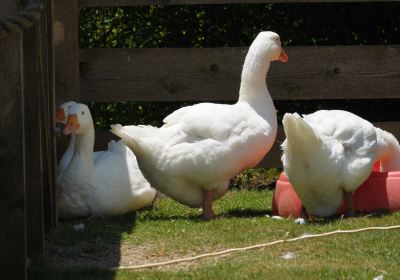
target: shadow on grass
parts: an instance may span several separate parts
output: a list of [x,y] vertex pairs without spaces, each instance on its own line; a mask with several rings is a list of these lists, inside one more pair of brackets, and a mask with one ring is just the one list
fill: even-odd
[[140,218],[143,219],[144,219],[148,221],[184,221],[182,220],[189,221],[197,222],[200,221],[204,221],[202,218],[201,213],[197,214],[189,215],[178,215],[180,214],[172,215],[151,215],[143,217]]
[[[244,209],[231,209],[224,213],[216,215],[216,219],[242,218],[261,217],[268,215],[270,216],[273,215],[272,211],[268,209],[264,210],[260,210],[249,208]],[[203,219],[200,211],[199,214],[187,215],[162,215],[143,217],[143,219],[157,221],[170,221],[172,220],[179,221],[186,220],[184,221],[203,222],[210,222]]]
[[268,215],[270,216],[273,215],[272,211],[268,209],[262,210],[253,209],[249,208],[245,208],[247,209],[233,209],[226,211],[228,212],[218,216],[218,217],[229,218],[235,217],[236,218],[245,218],[258,217],[262,217]]
[[60,221],[58,226],[46,236],[46,245],[44,261],[42,265],[32,265],[29,271],[29,279],[49,279],[53,280],[64,279],[115,279],[115,272],[109,269],[120,266],[121,256],[121,240],[123,234],[129,234],[133,232],[136,225],[136,213],[131,213],[123,216],[111,218],[97,218],[77,219],[64,221]]
[[60,280],[58,279],[67,280],[104,280],[115,279],[115,272],[111,270],[107,269],[103,269],[95,267],[70,267],[66,268],[58,267],[51,267],[46,265],[41,268],[36,268],[30,269],[30,276],[28,279],[53,280]]
[[309,224],[316,224],[323,225],[330,224],[331,222],[340,220],[345,219],[366,217],[367,218],[380,218],[391,214],[391,212],[387,210],[380,210],[370,213],[357,213],[353,216],[349,217],[344,215],[339,215],[339,214],[329,217],[321,218],[315,217],[311,219],[311,223]]

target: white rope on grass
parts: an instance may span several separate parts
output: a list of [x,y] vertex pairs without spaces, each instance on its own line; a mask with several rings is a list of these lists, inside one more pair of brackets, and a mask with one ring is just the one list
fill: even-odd
[[207,253],[191,257],[184,258],[161,262],[151,263],[139,265],[127,266],[122,266],[111,268],[111,270],[135,270],[169,265],[184,262],[188,262],[208,257],[212,257],[224,255],[236,252],[239,252],[256,249],[267,247],[277,244],[289,242],[293,242],[306,239],[316,238],[329,236],[339,234],[357,233],[359,232],[370,231],[387,230],[400,229],[400,225],[394,225],[396,226],[372,227],[362,228],[350,230],[339,230],[318,234],[304,234],[295,238],[278,240],[267,243],[258,244],[250,246],[245,247],[233,248],[211,253]]

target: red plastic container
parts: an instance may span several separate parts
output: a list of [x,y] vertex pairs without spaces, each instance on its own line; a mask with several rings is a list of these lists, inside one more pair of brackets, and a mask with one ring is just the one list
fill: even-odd
[[[365,213],[375,212],[379,210],[396,211],[400,211],[400,171],[382,172],[379,171],[379,163],[374,165],[372,173],[369,177],[355,192],[353,196],[353,201],[356,212]],[[279,180],[276,183],[276,187],[272,203],[273,213],[280,216],[296,218],[301,217],[301,202],[285,174],[281,172]],[[338,210],[339,214],[344,213],[346,209],[345,202]]]

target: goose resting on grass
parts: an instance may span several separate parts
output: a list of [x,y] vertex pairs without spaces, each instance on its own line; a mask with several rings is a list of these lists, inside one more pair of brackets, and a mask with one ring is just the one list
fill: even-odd
[[61,218],[67,218],[92,216],[105,216],[120,215],[137,210],[151,204],[155,196],[156,192],[143,176],[137,164],[135,155],[121,142],[110,141],[108,150],[100,152],[95,161],[93,160],[94,130],[92,118],[88,107],[83,104],[76,104],[69,107],[68,119],[62,133],[75,136],[72,157],[64,171],[60,174],[58,179],[57,202],[58,213]]
[[218,199],[226,193],[230,179],[244,169],[256,166],[264,157],[271,148],[275,140],[277,129],[277,121],[276,110],[266,85],[266,77],[271,61],[279,60],[285,62],[289,59],[282,48],[279,36],[273,32],[260,32],[250,47],[243,66],[238,102],[232,105],[208,103],[202,103],[182,108],[167,116],[162,127],[142,126],[129,126],[113,125],[111,131],[122,139],[125,144],[133,151],[137,157],[139,165],[144,175],[155,188],[181,203],[193,207],[203,207],[203,218],[207,220],[214,218],[214,213],[212,207],[212,201]]
[[381,171],[387,171],[400,170],[400,146],[397,140],[392,134],[375,127],[369,122],[347,111],[335,110],[322,110],[302,117],[296,113],[292,114],[286,113],[283,119],[283,123],[286,139],[282,145],[283,153],[282,159],[284,171],[303,204],[303,217],[308,218],[307,213],[313,216],[326,217],[335,214],[345,198],[348,206],[347,214],[350,216],[354,215],[354,209],[352,201],[352,194],[368,177],[371,173],[373,164],[381,160]]
[[[75,140],[75,135],[71,133],[69,142],[67,147],[57,166],[57,182],[61,178],[63,173],[69,164],[72,158],[74,150]],[[64,103],[60,105],[56,111],[56,122],[64,125],[67,123],[68,113],[70,108],[78,103],[74,101],[70,101]],[[104,151],[98,151],[93,153],[93,162],[95,162],[101,155]],[[111,146],[115,145],[116,141],[111,141],[108,145],[109,150]]]
[[[57,173],[58,175],[62,173],[67,167],[72,157],[74,148],[75,140],[75,136],[71,134],[68,146],[60,160],[57,166]],[[65,125],[67,121],[68,116],[68,112],[69,110],[72,106],[77,104],[78,103],[74,101],[70,101],[64,103],[59,106],[56,112],[56,122]]]

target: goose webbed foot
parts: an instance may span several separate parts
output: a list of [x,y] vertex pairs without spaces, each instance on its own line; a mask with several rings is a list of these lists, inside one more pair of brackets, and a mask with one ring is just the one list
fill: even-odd
[[302,205],[302,210],[301,217],[296,219],[295,219],[294,223],[297,224],[301,225],[305,225],[309,223],[309,216],[307,211],[305,207],[303,206]]

